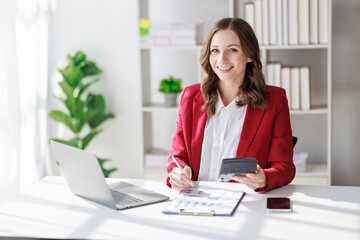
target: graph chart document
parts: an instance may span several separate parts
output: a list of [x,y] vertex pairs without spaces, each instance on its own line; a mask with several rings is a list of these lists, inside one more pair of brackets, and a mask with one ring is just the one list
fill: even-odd
[[244,195],[244,191],[214,190],[205,190],[193,188],[186,189],[187,190],[180,192],[178,196],[163,210],[163,213],[168,214],[182,214],[199,215],[222,216],[232,216]]

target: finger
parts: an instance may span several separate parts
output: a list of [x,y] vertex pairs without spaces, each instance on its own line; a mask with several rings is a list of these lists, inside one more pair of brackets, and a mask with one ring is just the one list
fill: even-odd
[[233,180],[241,182],[242,181],[247,178],[246,177],[245,175],[236,175],[232,176],[232,178]]
[[169,181],[173,189],[180,190],[180,191],[188,188],[188,187],[187,183],[177,181],[170,179],[170,181]]
[[173,184],[171,180],[170,182],[172,189],[179,191],[182,191],[187,189],[187,187],[183,186],[179,186],[174,183]]
[[186,166],[183,170],[183,171],[189,178],[190,180],[192,176],[192,172],[190,167]]
[[192,184],[191,177],[192,175],[191,168],[187,166],[182,170],[178,168],[173,168],[174,175],[175,173],[180,179],[177,180],[185,182],[191,185]]
[[[174,169],[173,167],[172,173],[178,177],[177,180],[179,181],[183,180],[181,181],[187,181],[185,182],[191,181],[187,174],[182,170],[179,168],[175,167]],[[190,174],[191,176],[191,173]]]
[[252,173],[248,173],[246,176],[247,178],[255,180],[258,178],[258,174]]
[[260,179],[262,176],[261,175],[263,171],[263,170],[258,164],[257,166],[256,173],[250,173],[246,174],[247,177],[251,179]]
[[172,185],[173,186],[184,188],[187,188],[192,185],[192,182],[190,178],[189,179],[189,174],[191,177],[191,169],[188,167],[187,166],[188,169],[184,171],[176,167],[174,167],[172,171],[169,175]]
[[176,167],[175,166],[172,170],[173,173],[179,176],[181,175],[182,171],[180,168]]
[[169,174],[170,179],[170,183],[174,189],[175,187],[179,188],[187,188],[189,184],[180,177],[178,175],[174,174]]
[[188,184],[192,186],[193,184],[191,179],[192,175],[192,172],[190,167],[186,166],[183,170],[183,172],[186,176],[185,180],[186,180]]
[[235,175],[233,178],[234,180],[239,182],[245,185],[251,189],[255,189],[258,183],[256,183],[258,182],[251,179],[246,176],[240,175]]

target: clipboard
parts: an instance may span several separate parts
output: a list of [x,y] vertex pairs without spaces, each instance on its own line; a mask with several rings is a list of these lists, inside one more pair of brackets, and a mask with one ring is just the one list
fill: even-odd
[[180,192],[177,196],[163,211],[164,214],[177,214],[184,215],[207,216],[232,216],[242,199],[245,194],[245,192],[241,190],[237,191],[223,190],[207,190],[192,188],[187,189],[187,190]]

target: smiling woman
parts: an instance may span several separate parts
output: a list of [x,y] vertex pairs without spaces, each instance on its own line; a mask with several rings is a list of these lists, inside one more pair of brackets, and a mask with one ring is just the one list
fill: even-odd
[[[239,38],[233,30],[229,29],[223,29],[225,30],[220,30],[214,34],[212,39],[210,48],[211,52],[209,61],[212,69],[219,78],[218,85],[218,89],[221,96],[224,104],[228,105],[238,94],[239,89],[243,83],[245,75],[245,70],[248,63],[253,61],[245,55],[241,47]],[[229,92],[230,94],[225,94],[225,92]]]
[[255,35],[250,25],[240,18],[227,18],[218,20],[210,30],[207,38],[204,43],[200,61],[205,73],[202,83],[193,85],[184,89],[181,97],[177,127],[174,136],[170,155],[177,158],[182,168],[177,167],[170,157],[168,161],[168,174],[167,185],[177,190],[183,190],[189,187],[190,181],[216,181],[218,177],[222,159],[229,158],[257,158],[258,164],[255,173],[250,173],[244,176],[238,175],[233,176],[231,180],[244,184],[258,192],[264,192],[290,183],[295,176],[295,168],[293,163],[292,134],[288,105],[284,89],[266,85],[262,71],[259,46]]

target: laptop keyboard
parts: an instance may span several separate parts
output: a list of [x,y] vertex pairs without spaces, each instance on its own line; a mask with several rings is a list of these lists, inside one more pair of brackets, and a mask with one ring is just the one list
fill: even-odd
[[141,199],[124,193],[122,192],[117,191],[113,189],[110,189],[110,191],[112,195],[116,202],[121,204],[124,205],[134,204],[137,203],[143,202],[145,201]]

